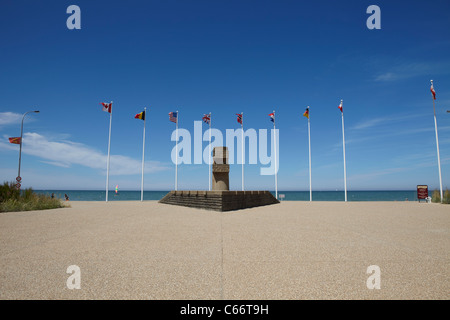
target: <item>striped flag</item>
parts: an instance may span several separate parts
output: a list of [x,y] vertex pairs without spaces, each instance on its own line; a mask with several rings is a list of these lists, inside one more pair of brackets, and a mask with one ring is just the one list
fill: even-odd
[[170,112],[169,115],[169,120],[172,122],[177,123],[177,112]]
[[242,125],[243,121],[242,123],[243,119],[243,115],[241,114],[236,114],[237,116],[237,122],[241,124]]
[[145,109],[143,112],[136,114],[134,118],[137,119],[145,120]]
[[9,142],[13,144],[21,144],[21,138],[19,137],[11,137],[10,139],[9,137]]
[[303,116],[307,117],[309,120],[309,107],[307,107],[305,112],[304,112]]
[[270,113],[272,114],[269,114],[270,118],[270,121],[274,122],[275,121],[275,117],[274,113]]
[[102,109],[103,111],[111,113],[112,109],[112,103],[107,103],[101,102],[103,103],[99,103],[103,106]]
[[338,107],[343,114],[343,102],[341,99],[341,102],[339,106]]
[[433,99],[436,100],[436,93],[434,89],[433,83],[431,83],[431,87],[430,90],[433,96]]

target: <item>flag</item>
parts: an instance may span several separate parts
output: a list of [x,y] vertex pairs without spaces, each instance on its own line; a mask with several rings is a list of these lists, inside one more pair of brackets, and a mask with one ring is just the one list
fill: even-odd
[[275,115],[276,114],[273,113],[269,114],[270,117],[271,118],[270,121],[275,122]]
[[170,112],[169,115],[169,120],[175,123],[177,123],[177,112]]
[[112,103],[102,103],[104,102],[100,103],[103,107],[102,109],[103,111],[111,113],[112,109]]
[[436,93],[434,89],[433,83],[431,83],[431,87],[430,90],[433,96],[433,99],[436,100]]
[[303,115],[304,116],[308,118],[309,120],[309,108],[310,107],[306,108],[306,110]]
[[341,101],[340,105],[338,107],[343,114],[343,102]]
[[242,125],[243,124],[242,119],[243,121],[242,116],[242,114],[235,114],[239,117],[237,117],[237,122],[241,124]]
[[138,119],[145,120],[145,109],[144,111],[135,115],[135,119]]
[[204,114],[203,118],[202,119],[206,124],[210,124],[211,116],[210,114]]
[[21,138],[19,137],[11,137],[10,139],[9,137],[9,142],[13,144],[21,144]]

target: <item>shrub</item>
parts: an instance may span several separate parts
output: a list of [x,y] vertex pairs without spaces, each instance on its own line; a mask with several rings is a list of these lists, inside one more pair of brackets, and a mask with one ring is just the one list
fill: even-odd
[[448,204],[450,204],[450,193],[448,189],[446,187],[446,189],[443,196],[443,203]]
[[440,193],[436,188],[433,192],[432,197],[432,202],[436,203],[440,202]]
[[[434,190],[434,191],[432,195],[432,202],[439,203],[441,202],[440,192],[438,190]],[[442,203],[446,204],[450,204],[450,193],[447,187],[443,195],[443,199]]]
[[24,211],[37,210],[51,209],[56,208],[61,208],[65,207],[64,203],[60,199],[54,198],[44,195],[39,195],[33,192],[32,188],[25,189],[20,192],[15,186],[13,182],[5,182],[0,188],[0,212]]

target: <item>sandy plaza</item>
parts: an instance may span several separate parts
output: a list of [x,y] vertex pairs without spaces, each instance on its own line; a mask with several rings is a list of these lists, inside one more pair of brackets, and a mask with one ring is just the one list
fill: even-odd
[[[450,246],[448,206],[413,202],[307,202],[289,201],[274,205],[229,212],[216,212],[161,204],[155,201],[122,201],[116,202],[70,201],[70,208],[38,211],[0,213],[0,299],[79,299],[226,300],[242,299],[246,300],[375,299],[450,299],[449,250]],[[69,266],[77,266],[80,271],[80,289],[68,289]],[[369,289],[367,282],[369,277],[368,266],[379,266],[380,288]]]

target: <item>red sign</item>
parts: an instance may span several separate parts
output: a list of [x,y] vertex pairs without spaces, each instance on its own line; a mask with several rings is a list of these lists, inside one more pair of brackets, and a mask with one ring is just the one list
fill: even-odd
[[16,179],[16,181],[20,183],[22,179],[21,178],[19,175]]
[[418,185],[417,188],[417,194],[418,200],[425,199],[429,198],[428,197],[428,186],[426,185]]

